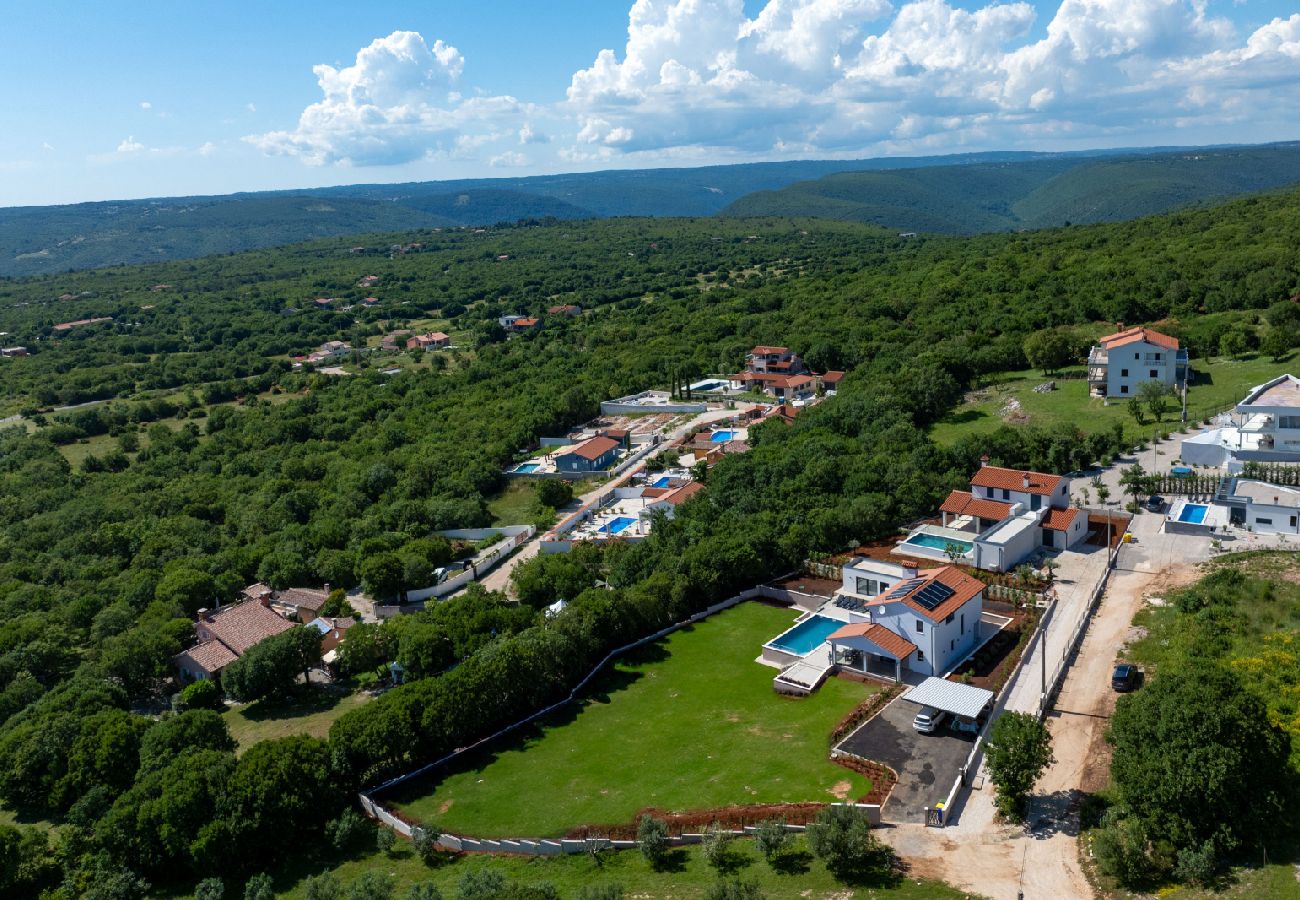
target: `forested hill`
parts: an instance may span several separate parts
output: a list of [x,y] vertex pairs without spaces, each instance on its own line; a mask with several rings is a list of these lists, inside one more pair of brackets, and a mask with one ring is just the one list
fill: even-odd
[[777,190],[753,193],[728,206],[723,215],[816,217],[875,224],[907,231],[964,234],[1126,220],[1186,206],[1300,182],[1300,144],[1250,148],[1218,149],[1092,159],[1068,157],[872,172],[841,173]]
[[[577,219],[622,216],[709,216],[751,192],[768,190],[846,170],[877,170],[1038,159],[1060,155],[1017,152],[990,152],[952,156],[743,164],[694,168],[628,170],[526,177],[431,182],[388,185],[357,185],[309,190],[0,209],[0,276],[21,276],[117,265],[179,259],[286,244],[321,237],[436,226],[483,225],[527,219]],[[1066,158],[1133,151],[1098,151]]]
[[[0,826],[12,864],[0,866],[0,896],[31,896],[59,884],[78,897],[93,883],[147,879],[166,895],[192,895],[195,880],[338,862],[325,830],[358,785],[463,747],[563,695],[608,651],[821,554],[893,533],[966,482],[984,452],[1001,464],[1064,472],[1108,456],[1133,436],[1021,427],[937,446],[926,433],[977,376],[1025,367],[1024,338],[1042,328],[1160,321],[1198,354],[1228,328],[1254,339],[1268,326],[1295,335],[1292,297],[1300,286],[1300,193],[1285,192],[1139,221],[1020,234],[904,239],[882,229],[831,221],[630,219],[370,236],[360,244],[413,248],[394,257],[353,253],[354,237],[221,257],[0,282],[0,329],[33,355],[0,359],[0,415],[27,405],[112,399],[0,430],[0,806],[76,829]],[[836,396],[799,414],[792,427],[772,420],[750,430],[751,453],[729,455],[707,473],[705,489],[642,542],[592,552],[553,595],[571,601],[557,618],[482,592],[457,601],[455,622],[415,614],[394,651],[412,681],[339,716],[326,741],[305,737],[263,741],[237,758],[222,719],[193,712],[161,721],[132,711],[160,709],[172,658],[193,636],[193,615],[249,583],[363,585],[378,598],[424,582],[451,552],[431,531],[490,524],[504,466],[536,441],[594,416],[601,400],[694,374],[732,370],[754,344],[786,344],[817,367],[849,370]],[[455,338],[452,351],[357,358],[345,378],[289,369],[288,357],[331,337],[373,343],[390,328],[437,323]],[[568,302],[583,306],[580,317],[548,317],[540,334],[505,338],[495,318]],[[347,638],[348,654],[366,652],[360,631]],[[55,322],[108,319],[55,332]]]

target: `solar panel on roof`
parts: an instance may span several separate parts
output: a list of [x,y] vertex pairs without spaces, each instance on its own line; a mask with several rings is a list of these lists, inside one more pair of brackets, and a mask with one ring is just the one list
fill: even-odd
[[887,600],[898,599],[905,596],[913,590],[919,585],[923,583],[925,579],[912,579],[899,584],[893,588],[885,598]]
[[934,610],[954,594],[954,590],[945,584],[933,580],[923,588],[913,599],[920,605],[929,610]]

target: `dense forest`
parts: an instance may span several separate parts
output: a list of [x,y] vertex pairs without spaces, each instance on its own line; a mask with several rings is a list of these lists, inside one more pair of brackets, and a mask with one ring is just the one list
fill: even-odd
[[1208,149],[1146,155],[1129,155],[1095,159],[1056,156],[1043,159],[881,172],[845,172],[771,191],[755,192],[732,203],[723,214],[740,216],[812,216],[912,230],[958,234],[1124,220],[1232,196],[1286,186],[1300,181],[1300,146],[1285,144],[1250,148]]
[[[1160,321],[1192,347],[1215,346],[1223,328],[1286,315],[1299,285],[1300,193],[1277,193],[1204,210],[1116,224],[971,238],[906,238],[861,225],[800,220],[625,220],[434,231],[312,243],[279,250],[0,283],[0,330],[32,355],[0,361],[0,401],[35,417],[0,434],[0,802],[24,814],[64,823],[56,838],[36,828],[0,826],[0,893],[59,896],[138,896],[143,881],[183,884],[213,873],[233,880],[277,866],[338,822],[354,788],[481,736],[521,713],[560,696],[609,648],[825,552],[891,533],[964,483],[984,452],[1000,463],[1067,472],[1125,447],[1123,434],[1013,428],[939,448],[925,434],[978,375],[1025,367],[1024,338],[1042,328]],[[800,414],[792,428],[774,421],[752,430],[753,452],[725,459],[709,472],[705,491],[643,543],[577,559],[577,569],[530,574],[565,579],[570,608],[543,629],[533,608],[505,610],[500,596],[475,591],[457,616],[437,612],[406,626],[411,647],[444,647],[415,681],[340,717],[328,738],[265,741],[236,759],[222,722],[201,709],[155,720],[172,655],[189,640],[191,615],[249,583],[396,586],[436,555],[431,530],[486,524],[486,500],[502,488],[501,466],[540,437],[592,417],[600,400],[693,374],[731,370],[756,343],[790,345],[815,367],[849,370],[837,396]],[[361,339],[421,317],[447,321],[457,341],[445,364],[385,377],[363,357],[348,378],[290,369],[288,358],[330,338]],[[495,318],[569,301],[585,307],[579,318],[548,318],[540,334],[506,338]],[[108,433],[113,449],[72,467],[58,444]],[[158,410],[138,395],[166,388],[181,398]],[[89,399],[112,401],[64,413],[36,411]],[[111,321],[55,332],[55,323],[99,317]],[[147,420],[185,409],[175,427]]]

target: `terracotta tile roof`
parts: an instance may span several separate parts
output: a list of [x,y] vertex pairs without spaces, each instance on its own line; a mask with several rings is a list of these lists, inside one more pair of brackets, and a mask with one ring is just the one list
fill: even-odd
[[210,640],[198,644],[178,654],[178,658],[187,657],[193,662],[194,666],[210,674],[215,674],[238,658],[230,649],[218,640]]
[[619,447],[619,442],[607,437],[594,437],[573,448],[571,453],[585,459],[593,461],[598,459],[611,450]]
[[845,373],[842,371],[832,370],[824,373],[821,377],[824,384],[836,384],[844,377]]
[[1177,339],[1143,327],[1133,327],[1099,338],[1099,343],[1109,349],[1144,340],[1151,344],[1175,350],[1179,348],[1179,343]]
[[1071,507],[1066,509],[1050,508],[1043,520],[1042,527],[1056,531],[1067,531],[1079,513],[1079,509]]
[[293,628],[293,624],[257,602],[246,601],[217,610],[211,614],[211,621],[200,622],[200,626],[237,655],[241,655],[254,645],[267,638]]
[[751,351],[751,355],[782,355],[790,352],[789,348],[776,346],[760,345],[754,347]]
[[306,608],[318,613],[328,599],[328,592],[320,589],[308,588],[289,588],[278,592],[276,599],[280,602],[292,606]]
[[445,333],[441,332],[433,332],[428,335],[429,338],[436,341],[444,341],[449,339],[449,335]]
[[[901,597],[890,597],[891,589],[882,596],[869,602],[867,606],[879,606],[891,603],[902,602],[921,615],[935,622],[940,622],[984,589],[984,583],[953,566],[945,566],[935,569],[922,570],[917,573],[917,583],[909,593]],[[945,585],[954,591],[950,597],[931,611],[914,599],[927,585],[934,582]]]
[[602,432],[603,436],[605,436],[616,439],[626,438],[630,432],[626,429],[607,429]]
[[675,489],[674,489],[662,498],[665,501],[674,505],[679,505],[703,489],[704,485],[699,482],[690,482]]
[[532,317],[520,318],[514,320],[513,325],[518,328],[529,328],[538,325],[540,320]]
[[1011,504],[974,497],[970,492],[952,491],[940,507],[940,511],[960,515],[970,515],[985,519],[1000,520],[1007,518],[1011,511]]
[[642,497],[649,499],[658,499],[670,493],[674,489],[668,488],[661,488],[647,487],[642,489]]
[[849,624],[830,634],[830,640],[857,637],[864,638],[898,659],[906,659],[917,649],[916,645],[881,624],[875,623]]
[[[970,480],[972,486],[1018,491],[1024,493],[1050,495],[1058,488],[1061,482],[1061,476],[985,465],[980,468]],[[1028,477],[1028,486],[1024,483]]]
[[788,388],[794,388],[815,382],[812,376],[800,374],[796,375],[786,376],[784,386]]

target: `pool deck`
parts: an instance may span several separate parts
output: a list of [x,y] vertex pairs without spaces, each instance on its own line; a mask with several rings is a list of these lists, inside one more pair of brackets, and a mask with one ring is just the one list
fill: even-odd
[[[1186,500],[1178,500],[1173,503],[1163,524],[1163,530],[1170,534],[1205,535],[1226,531],[1229,524],[1229,511],[1224,507],[1217,504],[1197,503]],[[1205,508],[1205,515],[1201,522],[1184,521],[1179,518],[1188,506]]]

